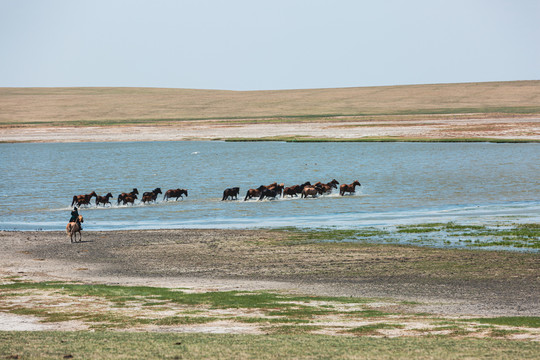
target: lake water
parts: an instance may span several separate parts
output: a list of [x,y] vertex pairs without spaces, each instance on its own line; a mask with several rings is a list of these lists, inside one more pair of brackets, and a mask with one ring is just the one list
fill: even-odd
[[[160,194],[156,204],[146,205],[136,202],[134,206],[83,207],[81,213],[85,219],[85,230],[189,228],[325,227],[348,228],[374,227],[433,222],[481,223],[502,222],[540,222],[540,144],[442,143],[292,143],[270,142],[237,143],[215,142],[135,142],[131,143],[28,144],[0,144],[0,230],[63,230],[70,215],[72,196],[96,191],[101,196],[111,191],[115,200],[119,193],[138,188],[140,193],[159,187],[166,189],[187,188],[190,195],[182,201],[163,202]],[[353,196],[339,196],[337,192],[314,199],[287,198],[270,201],[242,201],[247,189],[278,182],[288,186],[305,182],[328,182],[335,178],[342,184],[359,180],[362,185]],[[241,187],[240,201],[221,201],[223,189],[236,186]]]

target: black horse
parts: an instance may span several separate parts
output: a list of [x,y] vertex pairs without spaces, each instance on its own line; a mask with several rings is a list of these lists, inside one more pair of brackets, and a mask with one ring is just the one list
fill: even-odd
[[224,189],[222,201],[227,200],[230,198],[231,200],[235,200],[239,199],[237,197],[239,193],[240,189],[239,187],[235,187],[231,188]]
[[161,188],[156,188],[153,191],[149,192],[144,192],[142,197],[142,201],[143,203],[150,202],[155,202],[158,194],[162,194]]
[[259,201],[264,199],[265,197],[270,199],[274,199],[278,196],[281,196],[281,191],[275,188],[273,189],[266,189],[261,191],[261,194],[259,198]]

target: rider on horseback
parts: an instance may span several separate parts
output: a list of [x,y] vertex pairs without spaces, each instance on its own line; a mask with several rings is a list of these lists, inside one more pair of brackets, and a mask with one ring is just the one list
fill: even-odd
[[79,226],[80,230],[82,230],[82,226],[79,220],[79,215],[77,207],[74,207],[73,211],[71,211],[71,217],[69,221],[70,222],[76,222]]

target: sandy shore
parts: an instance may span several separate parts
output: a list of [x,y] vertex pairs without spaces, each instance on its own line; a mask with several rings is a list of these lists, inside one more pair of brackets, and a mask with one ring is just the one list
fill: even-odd
[[538,254],[434,249],[388,245],[330,244],[292,243],[287,232],[242,230],[146,230],[139,231],[84,232],[83,242],[71,244],[63,232],[0,232],[0,272],[2,277],[15,276],[34,281],[49,280],[95,282],[107,284],[138,285],[190,288],[198,291],[211,290],[281,290],[294,293],[321,295],[385,298],[421,302],[414,311],[450,315],[505,316],[540,316],[540,277],[538,272],[540,261]]
[[178,122],[166,125],[81,127],[60,126],[56,127],[0,127],[0,141],[9,142],[69,142],[102,141],[106,142],[117,141],[160,141],[205,140],[241,138],[257,138],[295,136],[319,138],[351,139],[366,138],[441,139],[480,138],[531,140],[540,140],[540,118],[534,117],[512,118],[428,118],[415,117],[398,120],[341,120],[337,118],[327,122],[261,123],[226,123],[219,121]]

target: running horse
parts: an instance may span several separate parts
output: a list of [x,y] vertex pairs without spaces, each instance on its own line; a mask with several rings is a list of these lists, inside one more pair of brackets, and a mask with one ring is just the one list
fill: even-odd
[[308,198],[306,197],[311,196],[314,198],[323,193],[323,189],[321,187],[317,186],[307,186],[303,188],[301,194],[301,198]]
[[142,201],[143,203],[150,202],[156,202],[156,201],[158,194],[162,194],[161,188],[156,188],[152,191],[148,192],[144,192],[142,197]]
[[250,189],[248,190],[244,199],[244,201],[248,201],[246,200],[251,199],[254,197],[259,197],[263,191],[267,189],[267,187],[263,185],[262,185],[255,189]]
[[138,190],[139,189],[135,188],[129,193],[122,193],[118,196],[117,200],[117,204],[121,204],[119,203],[123,201],[125,205],[126,203],[125,198],[131,198],[135,197],[136,199],[135,195],[139,194]]
[[[70,238],[71,243],[76,242],[77,242],[77,232],[79,235],[79,242],[83,241],[82,240],[81,227],[78,222],[72,221],[74,222],[69,222],[66,227],[66,232],[67,234]],[[79,215],[78,219],[81,224],[84,221],[82,215]]]
[[75,204],[80,207],[82,205],[89,205],[92,197],[96,197],[97,199],[97,195],[94,190],[89,194],[81,195],[77,195],[73,196],[73,200],[72,201],[71,206],[75,205]]
[[110,192],[103,196],[96,196],[96,206],[102,204],[105,206],[107,204],[113,205],[110,202],[110,198],[114,197],[113,196]]
[[240,190],[239,187],[234,187],[232,188],[228,188],[224,190],[223,194],[222,201],[228,200],[230,196],[231,201],[232,200],[237,200],[238,195]]
[[167,190],[165,194],[164,193],[163,201],[168,201],[169,198],[176,198],[176,202],[180,198],[184,199],[183,198],[182,196],[184,195],[188,196],[188,191],[185,189],[169,189],[171,190]]
[[285,197],[286,195],[297,197],[299,193],[300,194],[301,194],[304,188],[312,185],[311,184],[309,181],[299,185],[294,185],[290,187],[287,187],[283,189],[283,196]]
[[138,199],[137,195],[135,194],[128,194],[122,198],[123,205],[125,205],[129,203],[133,205],[134,205],[135,200]]
[[361,185],[358,180],[356,180],[351,184],[342,184],[340,187],[340,194],[341,196],[345,195],[346,192],[351,194],[355,193],[355,187],[357,186],[361,186]]

